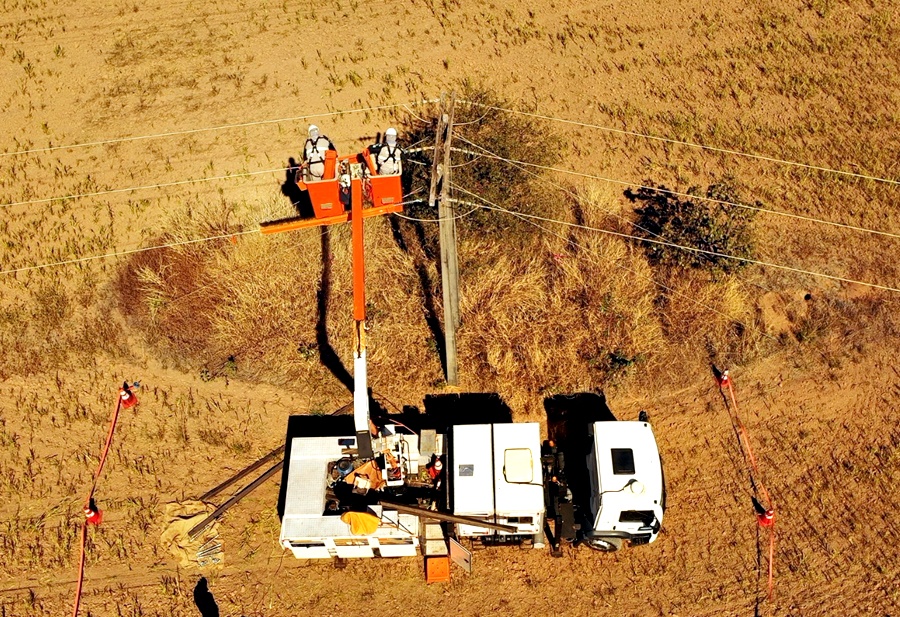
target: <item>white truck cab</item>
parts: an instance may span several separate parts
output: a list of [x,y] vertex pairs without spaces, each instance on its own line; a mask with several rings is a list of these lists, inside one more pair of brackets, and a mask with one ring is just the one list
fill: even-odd
[[665,491],[661,459],[651,425],[644,421],[598,421],[589,425],[589,436],[592,444],[587,457],[590,485],[590,511],[584,518],[593,522],[592,529],[582,529],[585,543],[598,550],[617,550],[626,541],[633,545],[650,543],[656,539],[661,526],[665,504]]
[[555,395],[545,400],[548,422],[548,438],[542,445],[542,460],[547,510],[545,532],[553,557],[563,556],[562,543],[577,547],[582,544],[599,551],[615,551],[627,544],[634,546],[653,542],[659,534],[666,505],[666,493],[662,461],[653,430],[646,412],[642,410],[637,421],[619,421],[611,412],[601,391]]

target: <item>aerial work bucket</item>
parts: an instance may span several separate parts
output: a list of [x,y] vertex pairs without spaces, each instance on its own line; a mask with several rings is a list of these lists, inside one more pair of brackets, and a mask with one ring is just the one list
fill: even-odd
[[308,191],[310,200],[313,207],[315,218],[320,218],[337,215],[344,212],[344,207],[339,198],[339,183],[337,177],[319,181],[306,182],[306,187]]
[[400,175],[386,175],[380,176],[372,175],[370,179],[372,190],[372,196],[373,206],[379,206],[402,203],[402,188]]
[[369,172],[369,180],[371,188],[372,206],[379,206],[402,203],[402,187],[400,174],[380,175],[377,174],[375,165],[370,152],[367,150],[363,152],[363,157]]

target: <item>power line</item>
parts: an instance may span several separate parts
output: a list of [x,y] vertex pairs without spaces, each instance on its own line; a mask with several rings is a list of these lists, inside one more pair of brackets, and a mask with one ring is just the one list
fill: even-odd
[[127,250],[104,254],[88,256],[55,262],[22,267],[4,270],[0,270],[0,275],[36,270],[51,267],[81,263],[94,260],[116,257],[160,249],[194,244],[216,240],[227,239],[258,232],[258,228],[253,230],[241,231],[202,238],[162,244],[153,246]]
[[[900,288],[846,278],[769,262],[736,256],[678,244],[661,240],[641,237],[601,228],[513,211],[494,205],[484,205],[484,209],[499,211],[515,216],[578,228],[623,238],[661,245],[702,254],[734,260],[746,263],[779,269],[847,283],[857,284],[882,290],[900,293]],[[481,199],[481,197],[471,192],[460,189]]]
[[[102,259],[122,256],[149,251],[224,239],[228,239],[259,232],[258,228],[226,234],[164,244],[97,255],[86,256],[72,259],[4,270],[0,270],[0,275],[28,271],[73,264]],[[401,217],[424,222],[433,222],[437,219],[416,219],[409,217]],[[409,200],[398,205],[405,205],[416,203],[422,200]],[[471,214],[471,210],[464,215]]]
[[[541,182],[547,184],[564,192],[571,196],[575,199],[579,199],[579,195],[570,189],[539,174],[526,168],[520,170]],[[637,229],[658,238],[663,238],[660,235],[630,220],[618,213],[601,206],[602,210]],[[477,146],[482,150],[492,155],[496,155],[482,146]],[[482,154],[474,154],[480,158]]]
[[274,168],[276,169],[261,170],[194,179],[183,180],[170,182],[114,189],[47,198],[0,204],[0,208],[47,203],[87,197],[91,197],[153,189],[222,180],[246,177],[287,171],[288,168]]
[[0,153],[0,157],[49,152],[62,149],[73,149],[143,140],[149,140],[161,138],[255,126],[291,122],[312,118],[339,116],[345,114],[378,111],[418,104],[435,102],[428,100],[418,102],[389,104],[385,105],[317,113],[298,116],[220,125],[216,126],[126,137],[115,138],[72,144]]
[[[576,192],[534,171],[523,168],[521,170],[543,183],[551,186],[565,193],[577,200],[581,198]],[[654,232],[610,209],[599,206],[601,210],[617,218],[621,221],[654,237],[664,239],[661,235]],[[750,283],[766,290],[772,291],[756,282],[750,281]],[[527,222],[534,224],[532,221]],[[480,154],[476,155],[480,158]]]
[[725,205],[821,224],[867,233],[894,238],[900,238],[900,234],[896,233],[866,228],[793,213],[753,206],[746,204],[696,195],[690,193],[639,184],[592,174],[506,158],[491,152],[480,146],[462,137],[458,138],[463,141],[480,150],[485,156],[516,165],[526,166],[586,178],[598,180],[614,184],[660,192],[665,194]]
[[472,105],[503,112],[567,124],[609,132],[695,148],[770,162],[849,177],[874,181],[893,185],[900,186],[900,181],[876,176],[815,165],[731,149],[712,146],[621,129],[534,113],[521,111],[470,101],[461,101]]
[[[760,329],[740,321],[726,314],[664,284],[651,277],[642,274],[628,267],[613,261],[613,265],[654,284],[669,293],[682,297],[699,306],[722,316],[729,320],[739,324],[748,329],[755,330],[765,337],[773,340],[777,339]],[[538,228],[580,248],[585,251],[589,251],[582,244],[534,221],[530,220],[518,213],[506,211],[510,214]],[[468,194],[495,208],[501,208],[481,196],[455,185],[456,189]],[[471,202],[464,202],[475,206]]]
[[[427,218],[429,219],[411,217],[398,213],[391,213],[395,216],[402,219],[416,222],[431,223],[440,223],[441,221],[454,220],[458,220],[468,216],[480,208],[480,207],[469,202],[462,202],[455,199],[451,199],[450,202],[455,203],[460,203],[466,205],[475,205],[467,212],[452,217],[438,218]],[[407,202],[410,203],[418,203],[416,202]],[[454,188],[457,188],[454,183]]]

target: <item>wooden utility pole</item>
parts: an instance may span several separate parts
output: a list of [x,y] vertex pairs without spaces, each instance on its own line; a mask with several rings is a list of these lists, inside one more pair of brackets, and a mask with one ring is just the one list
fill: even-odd
[[455,330],[460,327],[458,285],[459,281],[457,247],[456,206],[450,195],[451,187],[451,144],[455,103],[455,92],[451,92],[447,125],[446,126],[446,137],[444,141],[444,151],[443,178],[441,188],[440,202],[448,216],[441,218],[440,224],[444,224],[447,229],[449,281],[448,289],[450,294],[450,308],[454,325],[454,350],[455,348]]
[[458,267],[455,210],[450,198],[451,166],[450,158],[454,109],[455,105],[455,93],[451,93],[448,107],[442,96],[442,105],[441,116],[438,123],[432,170],[431,188],[429,198],[429,205],[433,207],[437,190],[438,179],[440,179],[440,198],[438,202],[438,211],[440,240],[442,288],[443,295],[446,367],[446,378],[449,385],[458,385],[456,331],[459,326]]

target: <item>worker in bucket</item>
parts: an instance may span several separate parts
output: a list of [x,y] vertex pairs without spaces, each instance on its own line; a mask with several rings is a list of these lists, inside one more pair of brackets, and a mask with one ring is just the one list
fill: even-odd
[[401,159],[402,151],[398,145],[397,140],[397,132],[395,128],[391,127],[385,131],[384,138],[384,143],[374,145],[375,162],[378,175],[399,175],[401,172]]
[[308,137],[304,146],[304,161],[307,173],[307,180],[313,181],[323,180],[325,173],[325,167],[326,153],[330,150],[335,150],[335,147],[328,137],[320,134],[319,129],[316,125],[310,125],[308,129]]
[[351,197],[351,176],[345,173],[340,175],[339,182],[339,197],[340,201],[346,209],[350,207]]

